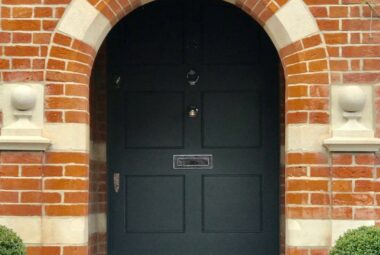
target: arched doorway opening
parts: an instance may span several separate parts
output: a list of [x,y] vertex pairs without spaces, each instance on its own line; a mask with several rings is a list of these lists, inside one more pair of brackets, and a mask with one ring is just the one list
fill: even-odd
[[[104,145],[106,125],[105,106],[100,104],[108,88],[108,157],[110,184],[120,181],[119,191],[109,185],[109,218],[110,255],[126,249],[133,254],[161,249],[164,255],[176,250],[181,254],[200,254],[204,252],[249,254],[254,250],[267,254],[279,254],[280,170],[279,156],[280,144],[280,102],[280,86],[277,53],[261,27],[239,9],[227,3],[213,2],[201,5],[192,4],[181,7],[168,1],[163,6],[159,2],[150,4],[136,10],[121,21],[111,34],[93,69],[91,105],[92,140],[95,150],[100,154],[93,153],[93,208],[103,208],[106,201],[103,190],[105,171]],[[173,165],[173,155],[191,156],[180,161],[192,165],[182,169]],[[194,155],[208,156],[197,162],[212,161],[214,166],[199,170]],[[192,106],[199,115],[195,118],[186,115]],[[105,64],[108,68],[107,74],[99,71]],[[102,84],[102,77],[109,77]]]

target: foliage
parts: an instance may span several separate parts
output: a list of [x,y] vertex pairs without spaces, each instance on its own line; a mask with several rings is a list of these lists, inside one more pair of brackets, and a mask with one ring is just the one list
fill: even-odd
[[25,248],[25,247],[20,237],[13,231],[12,230],[0,225],[0,255],[26,255]]
[[376,227],[369,227],[365,226],[357,229],[349,230],[342,236],[338,239],[335,245],[331,251],[330,250],[330,255],[380,255],[380,228]]

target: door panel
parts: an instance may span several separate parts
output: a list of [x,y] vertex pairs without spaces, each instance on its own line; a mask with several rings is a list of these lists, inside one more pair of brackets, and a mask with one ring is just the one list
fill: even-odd
[[261,200],[262,196],[261,191],[261,178],[257,175],[204,175],[202,181],[203,211],[203,232],[212,233],[253,233],[261,231]]
[[184,144],[184,126],[183,115],[184,95],[180,92],[131,92],[126,94],[125,103],[125,140],[125,148],[182,148]]
[[185,203],[184,194],[184,176],[174,176],[166,175],[164,176],[127,176],[126,181],[126,213],[125,217],[126,221],[126,233],[183,233],[185,229],[184,207]]
[[132,65],[167,64],[183,64],[184,60],[183,55],[184,47],[183,28],[184,24],[183,15],[183,10],[181,5],[175,5],[167,1],[163,1],[153,8],[144,8],[145,16],[150,17],[147,19],[130,19],[128,23],[125,24],[125,30],[130,31],[122,37],[120,43],[128,47],[123,47],[125,59],[123,61],[127,64]]
[[[276,53],[262,29],[249,17],[232,5],[216,0],[159,0],[142,7],[130,14],[111,31],[108,50],[111,61],[108,71],[110,78],[120,77],[120,88],[109,86],[108,166],[111,171],[109,180],[113,182],[113,172],[120,174],[120,191],[109,191],[109,255],[277,255],[279,235],[279,202],[278,198],[279,152],[277,62]],[[173,165],[174,155],[199,155],[212,155],[213,165],[211,169],[190,168],[177,170]],[[192,119],[188,115],[189,106],[198,108],[198,115]],[[197,82],[190,84],[189,80],[198,78]]]
[[[257,64],[258,62],[260,53],[256,51],[260,43],[260,29],[257,24],[252,22],[252,18],[247,15],[242,15],[241,9],[235,8],[231,8],[231,6],[224,4],[217,4],[216,1],[205,3],[202,9],[203,47],[203,63],[212,65],[219,64]],[[251,25],[247,27],[246,23],[251,23]]]
[[203,112],[202,135],[203,148],[232,148],[255,147],[260,146],[260,128],[261,124],[260,117],[260,98],[257,92],[249,91],[231,92],[233,91],[213,92],[210,91],[202,93],[202,106]]

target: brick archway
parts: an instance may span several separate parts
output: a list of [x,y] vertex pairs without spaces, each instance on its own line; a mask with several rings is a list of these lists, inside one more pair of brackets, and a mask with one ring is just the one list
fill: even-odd
[[[315,20],[308,8],[302,0],[246,0],[244,1],[228,1],[240,8],[261,24],[271,38],[277,49],[284,68],[286,84],[285,112],[287,125],[309,125],[311,132],[326,132],[325,127],[321,128],[317,125],[329,123],[329,94],[330,74],[327,49]],[[149,1],[123,0],[73,0],[66,10],[55,31],[49,48],[45,73],[46,88],[45,109],[45,118],[48,123],[60,123],[64,124],[80,123],[88,126],[90,117],[89,108],[89,89],[90,77],[95,57],[102,42],[108,33],[117,22],[130,12]],[[313,146],[306,145],[306,152],[299,144],[286,152],[285,156],[287,169],[296,176],[302,169],[297,166],[309,164],[321,166],[327,164],[326,156],[319,150],[314,150]],[[330,210],[326,205],[300,205],[296,201],[292,206],[290,198],[286,205],[286,219],[301,219],[310,218],[325,219],[329,218]],[[102,214],[92,214],[90,208],[89,221],[102,225],[98,228],[104,231]],[[297,127],[287,128],[286,140],[297,139]],[[294,254],[298,246],[304,246],[294,241],[288,240],[288,254]],[[97,227],[90,226],[90,234],[97,231]],[[89,143],[89,137],[87,133],[83,142]],[[100,235],[95,237],[97,242],[105,236]],[[323,195],[329,194],[323,188]],[[321,243],[321,248],[329,245]],[[71,216],[69,211],[65,216]]]
[[[287,108],[287,123],[320,123],[324,124],[329,122],[328,105],[329,87],[324,85],[330,84],[328,54],[325,43],[314,18],[303,1],[299,0],[247,0],[234,2],[236,6],[242,9],[260,23],[270,36],[278,51],[284,67],[288,93]],[[81,84],[85,87],[77,88],[69,95],[86,97],[92,65],[98,49],[109,31],[120,19],[136,8],[147,3],[134,0],[73,0],[60,21],[54,33],[49,49],[45,74],[45,80],[49,83],[66,83]],[[88,105],[86,100],[72,99],[65,97],[59,98],[53,92],[59,88],[49,88],[46,104],[46,117],[48,122],[88,123]],[[65,112],[58,111],[65,108]]]

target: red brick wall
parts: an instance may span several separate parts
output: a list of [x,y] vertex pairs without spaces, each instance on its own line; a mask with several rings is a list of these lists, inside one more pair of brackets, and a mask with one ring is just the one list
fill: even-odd
[[[318,24],[322,34],[305,38],[280,50],[279,54],[283,64],[286,82],[285,108],[286,124],[330,124],[329,107],[330,83],[372,84],[376,89],[376,107],[379,108],[380,82],[380,19],[374,18],[372,22],[370,9],[359,0],[305,0]],[[56,26],[70,0],[2,0],[0,29],[0,82],[16,82],[33,81],[46,82],[45,119],[46,123],[89,123],[91,118],[93,128],[105,121],[102,104],[97,107],[89,101],[89,89],[90,75],[96,52],[91,46],[55,31]],[[30,152],[5,152],[0,153],[0,215],[12,215],[25,216],[36,215],[59,216],[75,216],[104,211],[105,205],[105,167],[104,162],[90,161],[88,153],[66,151]],[[379,219],[379,159],[371,154],[332,154],[300,151],[286,154],[285,185],[286,217],[301,219]],[[288,0],[245,0],[237,3],[241,8],[262,24],[284,5]],[[114,24],[126,14],[139,5],[139,1],[115,0],[88,0]],[[70,255],[83,255],[88,253],[88,246],[74,247],[61,245],[29,248],[29,254]],[[327,247],[317,247],[310,249],[288,246],[287,255],[309,255],[326,254]],[[91,139],[95,142],[102,142],[106,139],[104,129],[92,131]],[[92,100],[104,104],[102,90],[92,88]],[[91,252],[96,242],[101,243],[104,237],[90,237]],[[376,115],[376,134],[380,137],[380,118]]]
[[[56,152],[49,152],[45,153],[37,152],[1,152],[0,157],[0,216],[7,216],[83,216],[88,215],[88,192],[89,188],[88,173],[88,154],[64,152],[60,153]],[[73,254],[72,249],[76,249],[76,255],[82,255],[86,254],[87,247],[46,247],[42,248],[48,253],[41,252],[42,247],[30,247],[28,255],[38,254],[39,255],[68,255]]]

